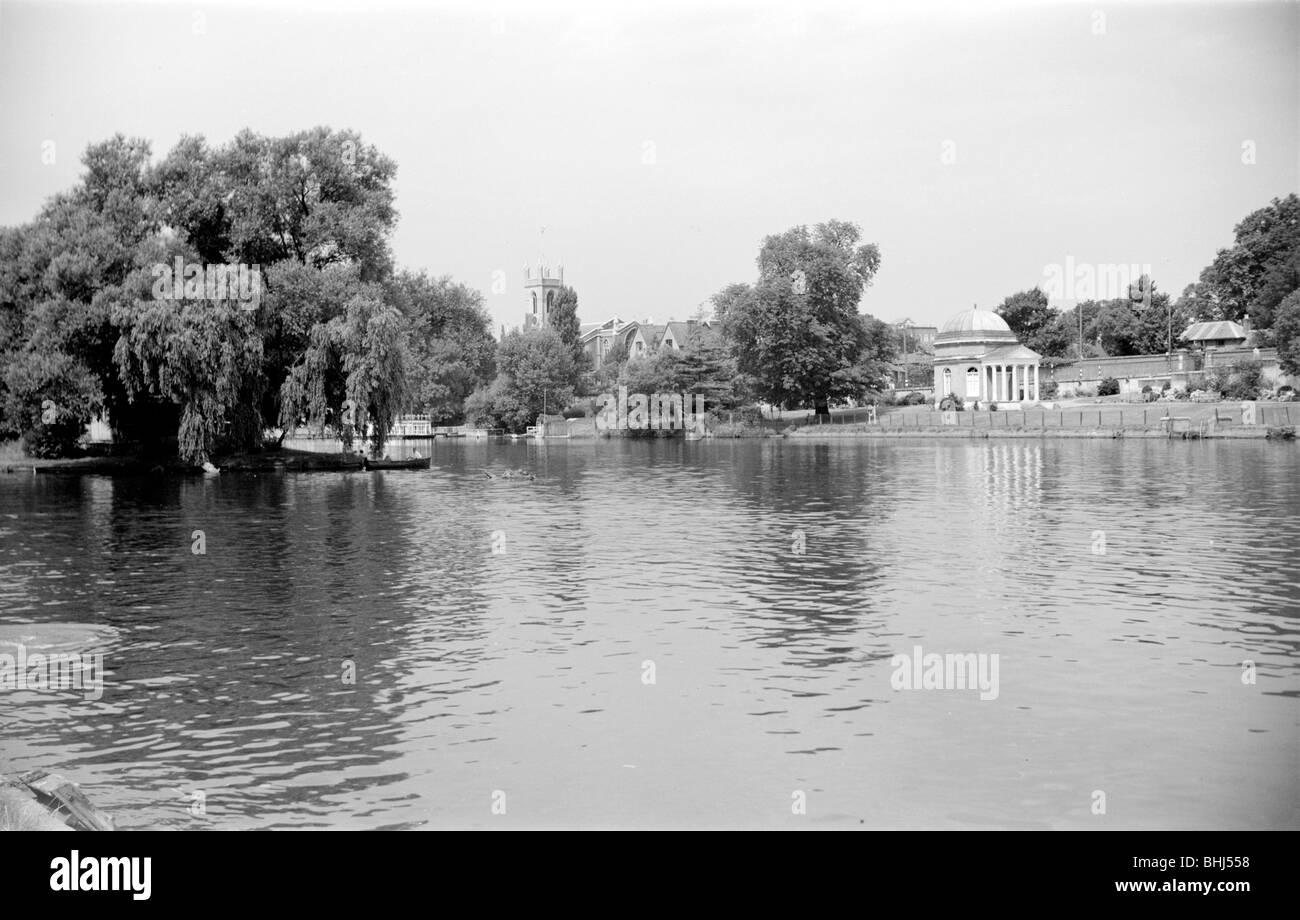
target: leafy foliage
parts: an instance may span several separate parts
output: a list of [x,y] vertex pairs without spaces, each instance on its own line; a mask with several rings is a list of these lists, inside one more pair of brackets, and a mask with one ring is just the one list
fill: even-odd
[[1300,290],[1288,295],[1279,305],[1273,331],[1282,371],[1291,376],[1300,375]]
[[[30,224],[0,231],[0,432],[31,433],[42,450],[69,450],[74,432],[103,410],[120,438],[170,443],[169,427],[181,457],[200,462],[216,451],[257,446],[267,425],[305,420],[334,425],[348,439],[369,422],[375,444],[383,440],[399,412],[413,399],[440,416],[455,415],[467,394],[491,376],[494,347],[479,295],[444,278],[393,274],[388,239],[396,220],[391,186],[397,167],[353,132],[320,127],[277,138],[244,131],[227,144],[213,148],[200,137],[186,136],[159,162],[151,166],[149,143],[120,136],[89,147],[82,159],[86,170],[76,188],[52,198]],[[183,300],[165,299],[150,282],[177,258],[187,265],[240,264],[261,270],[261,305],[189,295]],[[57,424],[47,423],[48,403],[57,404]]]
[[498,376],[489,386],[477,389],[466,399],[465,416],[474,424],[519,432],[532,425],[543,412],[558,413],[571,403],[574,395],[575,371],[572,351],[555,330],[550,327],[509,332],[500,343],[497,356]]
[[1290,294],[1300,289],[1300,195],[1293,193],[1283,198],[1275,198],[1267,205],[1246,216],[1234,229],[1234,246],[1219,251],[1213,262],[1202,271],[1199,282],[1184,292],[1185,307],[1200,320],[1237,320],[1246,315],[1250,316],[1253,326],[1269,340],[1281,304]]
[[758,258],[759,277],[755,283],[730,285],[713,298],[714,308],[733,347],[739,371],[753,378],[758,398],[783,407],[815,406],[819,414],[829,414],[829,400],[863,396],[872,383],[859,363],[868,345],[868,332],[858,312],[858,303],[879,267],[881,257],[875,244],[859,245],[860,229],[851,223],[833,220],[811,229],[803,225],[764,240]]

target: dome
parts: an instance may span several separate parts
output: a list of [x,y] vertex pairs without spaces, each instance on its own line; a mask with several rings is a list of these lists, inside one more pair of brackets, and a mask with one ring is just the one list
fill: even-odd
[[935,339],[935,346],[949,345],[996,344],[1015,343],[1017,339],[1005,320],[994,312],[977,309],[965,310],[949,319],[941,328]]
[[980,310],[976,308],[956,314],[944,324],[940,331],[942,333],[967,332],[998,332],[1011,333],[1010,327],[1002,317],[992,311]]

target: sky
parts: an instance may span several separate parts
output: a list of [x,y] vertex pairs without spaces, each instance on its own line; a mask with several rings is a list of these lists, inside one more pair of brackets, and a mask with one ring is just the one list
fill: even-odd
[[974,305],[991,309],[1016,291],[1046,284],[1054,266],[1149,265],[1158,288],[1176,293],[1196,278],[1248,213],[1300,188],[1300,3],[905,3],[570,2],[413,4],[388,2],[22,3],[0,0],[0,226],[30,221],[46,198],[78,181],[84,146],[119,133],[148,138],[158,159],[186,133],[223,144],[245,127],[273,136],[319,125],[354,129],[397,163],[394,255],[398,266],[448,275],[483,292],[495,327],[523,322],[525,264],[563,264],[583,321],[687,319],[728,283],[754,280],[763,237],[831,219],[854,221],[882,253],[882,265],[860,308],[883,319],[937,324]]

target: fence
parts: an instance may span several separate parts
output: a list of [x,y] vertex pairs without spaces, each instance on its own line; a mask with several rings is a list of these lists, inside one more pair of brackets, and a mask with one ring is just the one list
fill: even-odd
[[[995,429],[1108,428],[1160,428],[1167,417],[1188,418],[1192,425],[1210,421],[1217,426],[1241,425],[1242,414],[1239,404],[1209,404],[1179,401],[1151,403],[1141,406],[1107,405],[1061,409],[1037,409],[994,411],[967,411],[947,413],[932,410],[896,411],[879,415],[878,426],[889,429],[962,427]],[[1257,402],[1255,406],[1255,426],[1292,426],[1300,422],[1300,404],[1273,404]],[[956,420],[951,424],[944,424],[945,413]],[[832,423],[842,424],[833,416]]]

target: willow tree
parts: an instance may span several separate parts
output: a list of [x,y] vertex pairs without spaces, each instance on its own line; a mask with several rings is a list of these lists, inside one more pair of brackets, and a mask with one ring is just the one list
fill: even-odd
[[359,294],[348,301],[344,313],[312,328],[308,346],[281,386],[282,425],[289,430],[299,419],[323,429],[329,425],[349,450],[354,440],[369,435],[371,454],[379,452],[410,397],[408,375],[411,365],[405,320],[397,309],[372,293]]
[[759,278],[752,284],[733,284],[714,297],[714,307],[737,360],[738,370],[754,380],[758,398],[785,408],[813,407],[819,415],[829,415],[830,401],[862,396],[873,384],[862,371],[861,361],[870,334],[858,311],[859,301],[880,266],[880,253],[874,244],[859,245],[860,229],[852,223],[834,220],[813,227],[800,226],[765,239],[757,259]]

